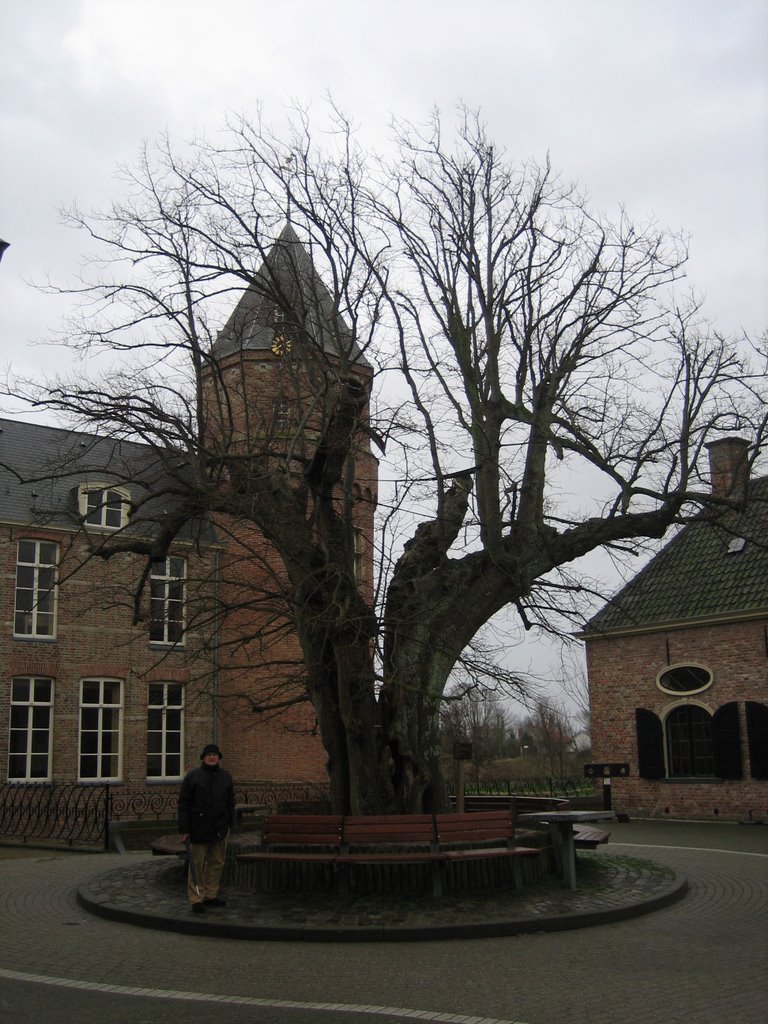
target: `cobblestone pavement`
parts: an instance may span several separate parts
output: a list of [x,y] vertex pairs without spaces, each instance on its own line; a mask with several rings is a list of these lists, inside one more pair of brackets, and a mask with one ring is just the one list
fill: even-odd
[[[454,936],[450,941],[384,942],[301,941],[238,941],[213,935],[183,934],[100,918],[77,903],[77,889],[115,900],[116,874],[133,879],[147,890],[138,900],[178,901],[165,862],[137,856],[34,853],[0,862],[0,1003],[6,1016],[17,985],[64,985],[90,993],[100,986],[114,1000],[149,999],[182,1000],[189,1024],[216,1016],[223,1021],[387,1023],[405,1020],[534,1024],[763,1024],[768,997],[765,966],[768,956],[768,827],[634,822],[612,825],[612,842],[597,854],[594,870],[580,862],[578,894],[552,890],[545,898],[544,913],[564,912],[561,924],[567,924],[569,898],[574,924],[585,922],[578,915],[613,896],[613,908],[630,905],[650,879],[688,878],[684,897],[654,912],[627,918],[617,915],[593,927],[481,938]],[[442,909],[467,923],[468,903],[475,923],[492,924],[510,911],[498,896],[483,906],[454,898]],[[440,911],[430,901],[428,908],[382,907],[389,916],[374,927],[395,926],[402,916],[424,929]],[[288,918],[297,935],[328,911],[312,905],[270,910],[276,922]],[[233,924],[241,894],[232,893],[232,902],[220,924]],[[515,912],[536,894],[524,892]],[[181,1020],[158,1013],[145,1019]],[[362,910],[347,905],[343,917]],[[109,1019],[128,1019],[113,1010]],[[147,872],[159,876],[150,887]]]
[[490,893],[449,894],[438,900],[428,895],[371,895],[343,897],[325,894],[263,894],[227,886],[227,907],[207,910],[206,915],[191,915],[184,890],[184,868],[165,859],[118,867],[79,887],[80,903],[101,916],[177,931],[251,939],[258,938],[325,941],[370,941],[478,937],[592,925],[664,906],[685,894],[686,883],[671,870],[648,861],[619,855],[610,858],[587,855],[580,857],[578,890],[563,890],[559,879],[551,878],[527,884],[520,892],[505,889]]

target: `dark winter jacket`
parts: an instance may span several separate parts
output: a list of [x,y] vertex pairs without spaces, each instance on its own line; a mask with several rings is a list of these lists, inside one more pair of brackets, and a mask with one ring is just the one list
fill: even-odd
[[178,824],[180,834],[189,834],[192,843],[214,842],[225,837],[234,820],[234,798],[233,781],[231,775],[219,766],[212,767],[202,765],[189,772],[183,780],[178,802]]

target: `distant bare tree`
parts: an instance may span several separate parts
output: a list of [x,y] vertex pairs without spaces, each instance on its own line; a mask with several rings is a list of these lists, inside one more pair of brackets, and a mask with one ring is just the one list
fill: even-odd
[[509,706],[496,691],[486,688],[481,688],[462,692],[456,688],[448,695],[441,712],[441,722],[445,744],[449,751],[453,743],[470,742],[472,746],[474,764],[479,767],[492,760],[514,756],[515,741],[514,736],[515,721]]
[[532,751],[536,756],[537,768],[553,776],[565,776],[574,769],[574,740],[577,734],[573,719],[563,705],[550,698],[545,698],[538,701],[532,714],[524,718],[520,724],[520,733],[529,737]]
[[578,731],[582,732],[588,736],[590,732],[590,705],[588,677],[582,651],[567,646],[562,648],[560,672],[557,682],[564,695],[574,708],[573,717]]

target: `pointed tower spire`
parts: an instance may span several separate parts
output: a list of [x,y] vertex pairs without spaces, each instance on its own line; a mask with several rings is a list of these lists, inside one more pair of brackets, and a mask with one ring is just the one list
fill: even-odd
[[276,336],[289,335],[293,345],[304,345],[364,367],[369,365],[356,345],[351,330],[337,309],[332,297],[292,224],[287,221],[213,346],[213,355],[220,359],[240,350],[257,351],[274,351]]

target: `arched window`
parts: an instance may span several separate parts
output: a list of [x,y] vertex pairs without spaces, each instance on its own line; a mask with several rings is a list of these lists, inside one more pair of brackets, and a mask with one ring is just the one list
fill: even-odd
[[738,708],[734,701],[717,708],[713,716],[701,705],[689,703],[678,705],[670,710],[664,722],[651,710],[640,708],[635,709],[637,742],[638,774],[647,779],[704,777],[737,779],[743,776]]
[[712,723],[712,717],[703,707],[693,704],[686,704],[673,709],[666,718],[666,732],[669,772],[669,777],[682,776],[686,777],[697,776],[713,777],[714,773],[714,753]]

